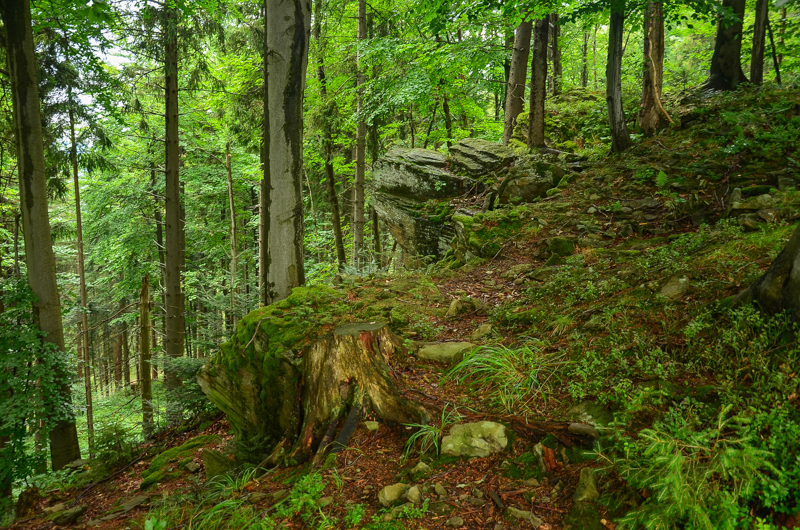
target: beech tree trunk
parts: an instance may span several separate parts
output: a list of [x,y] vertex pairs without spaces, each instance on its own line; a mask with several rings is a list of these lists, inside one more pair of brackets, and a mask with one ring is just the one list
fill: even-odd
[[264,0],[265,35],[263,60],[264,90],[264,123],[262,155],[263,177],[261,188],[259,250],[260,260],[260,301],[264,306],[283,299],[291,293],[291,289],[304,283],[302,179],[303,181],[303,104],[310,31],[310,4],[308,0]]
[[638,119],[638,124],[646,136],[650,136],[672,123],[671,119],[663,107],[661,100],[662,83],[663,79],[664,39],[664,23],[662,6],[661,2],[651,1],[646,6],[644,15],[643,80],[643,88]]
[[625,0],[620,0],[612,4],[610,17],[608,55],[606,71],[606,94],[608,114],[612,143],[611,152],[622,152],[632,145],[625,118],[622,99],[621,82],[621,77],[624,31],[625,11]]
[[545,102],[547,91],[547,67],[548,39],[550,18],[548,14],[545,18],[535,21],[533,50],[531,56],[531,82],[528,131],[528,148],[545,147],[544,121],[545,113]]
[[755,10],[756,8],[754,27],[750,67],[750,80],[753,84],[760,85],[763,83],[763,77],[764,55],[766,43],[766,36],[769,11],[769,0],[757,0]]
[[563,71],[561,57],[561,51],[559,41],[560,32],[559,17],[557,13],[550,14],[550,21],[552,25],[551,33],[552,49],[552,61],[553,65],[552,80],[552,93],[555,97],[561,93],[562,77]]
[[153,421],[152,387],[150,362],[151,358],[150,340],[151,328],[150,311],[151,305],[149,287],[149,275],[145,275],[142,279],[142,283],[140,295],[140,362],[139,369],[143,419],[142,424],[142,434],[145,439],[149,439],[152,435],[154,430]]
[[[33,307],[35,320],[44,341],[54,344],[59,350],[64,351],[64,338],[49,217],[42,125],[29,0],[4,0],[0,5],[0,10],[6,34],[6,52],[11,84],[11,89],[21,210],[29,285],[36,297]],[[59,470],[72,461],[81,457],[75,423],[73,417],[57,421],[49,435],[52,469]],[[54,379],[60,383],[59,393],[64,402],[71,403],[71,392],[67,373],[60,373]]]
[[743,20],[745,9],[746,0],[722,0],[722,7],[731,9],[736,20],[732,25],[725,22],[722,18],[718,19],[714,51],[712,57],[709,77],[704,84],[704,88],[716,90],[734,90],[740,83],[748,81],[742,69],[740,60],[743,25]]
[[[166,46],[165,51],[165,92],[166,156],[165,160],[166,176],[165,199],[166,264],[165,271],[166,305],[166,322],[165,355],[174,359],[183,356],[185,336],[185,303],[182,288],[182,277],[185,265],[181,199],[178,117],[177,42],[178,10],[174,7],[167,7],[165,17]],[[176,372],[165,367],[165,387],[167,391],[167,424],[172,427],[180,424],[183,416],[182,404],[169,395],[181,386],[181,382]]]
[[[453,137],[452,130],[452,118],[451,116],[448,98],[444,88],[442,86],[443,94],[442,110],[447,136],[446,143],[448,147],[451,147],[451,141]],[[442,85],[444,83],[439,83]]]
[[[359,50],[357,58],[356,89],[357,97],[357,112],[359,116],[356,133],[356,167],[354,183],[353,214],[353,253],[352,258],[354,267],[360,268],[364,243],[363,239],[365,220],[365,166],[366,144],[366,123],[361,115],[364,110],[364,100],[365,68],[363,56]],[[358,28],[357,38],[360,45],[367,39],[366,14],[366,0],[358,0]]]
[[512,136],[519,114],[523,111],[528,62],[531,44],[531,35],[533,24],[533,20],[523,20],[516,28],[508,78],[504,112],[504,126],[503,141],[504,145],[508,145]]
[[581,83],[581,87],[584,89],[588,87],[588,49],[589,35],[588,31],[583,33],[582,56]]

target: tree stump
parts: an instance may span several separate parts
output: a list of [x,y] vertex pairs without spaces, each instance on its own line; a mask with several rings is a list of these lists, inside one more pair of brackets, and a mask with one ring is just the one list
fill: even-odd
[[790,311],[793,322],[800,323],[800,225],[793,233],[789,241],[764,274],[749,286],[734,297],[730,306],[734,308],[756,302],[765,313],[772,315],[785,311]]
[[356,323],[339,325],[332,333],[320,336],[296,355],[286,352],[286,362],[269,362],[268,358],[261,363],[250,360],[249,366],[231,374],[221,365],[206,366],[198,375],[198,382],[211,401],[227,414],[238,435],[247,439],[270,437],[275,450],[267,461],[274,464],[285,455],[294,463],[305,461],[315,452],[322,454],[334,439],[343,418],[347,417],[337,441],[345,446],[363,410],[370,410],[379,418],[390,423],[427,423],[429,416],[422,406],[403,397],[399,383],[388,363],[392,354],[404,350],[402,342],[384,323]]

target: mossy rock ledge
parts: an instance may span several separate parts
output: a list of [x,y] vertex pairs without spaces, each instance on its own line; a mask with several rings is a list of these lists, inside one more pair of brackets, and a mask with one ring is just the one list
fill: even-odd
[[251,312],[238,324],[236,333],[198,373],[198,382],[205,395],[226,414],[232,428],[239,439],[263,448],[294,445],[293,455],[303,460],[334,430],[350,409],[371,409],[378,417],[393,423],[427,422],[427,413],[422,407],[403,398],[388,363],[392,355],[403,350],[402,341],[382,322],[339,324],[327,332],[347,311],[345,295],[328,287],[296,288],[290,297],[283,301]]

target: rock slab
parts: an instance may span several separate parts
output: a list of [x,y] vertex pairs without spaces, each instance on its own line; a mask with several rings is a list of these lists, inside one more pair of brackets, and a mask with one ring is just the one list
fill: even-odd
[[479,422],[455,425],[451,430],[450,434],[442,439],[442,453],[453,456],[484,457],[500,452],[506,449],[508,442],[505,432],[505,425],[488,421]]
[[435,342],[433,343],[427,343],[421,347],[417,353],[417,357],[424,359],[447,364],[453,364],[460,361],[466,351],[473,349],[475,345],[468,342]]

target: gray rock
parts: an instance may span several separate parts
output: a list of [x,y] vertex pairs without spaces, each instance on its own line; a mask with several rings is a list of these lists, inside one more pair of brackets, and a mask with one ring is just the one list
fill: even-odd
[[480,507],[484,506],[487,502],[483,500],[476,497],[470,496],[466,496],[466,497],[465,501],[475,506]]
[[589,467],[581,468],[579,482],[572,500],[579,502],[584,502],[593,501],[599,498],[599,493],[595,481],[593,469]]
[[194,473],[198,472],[201,468],[201,466],[195,462],[191,461],[186,464],[185,464],[184,468],[186,471],[190,473]]
[[445,524],[446,526],[455,528],[460,527],[464,525],[464,521],[463,518],[459,517],[456,516],[448,519]]
[[414,507],[413,503],[409,502],[400,505],[393,508],[390,513],[394,516],[400,515],[404,513],[406,511],[414,508]]
[[596,439],[600,436],[599,432],[595,428],[590,425],[582,423],[571,423],[568,427],[568,431],[574,434],[582,436],[589,437]]
[[479,340],[491,334],[493,329],[492,325],[488,323],[483,323],[474,331],[470,335],[470,340]]
[[445,316],[447,318],[453,318],[462,314],[468,313],[471,309],[459,299],[454,299],[451,303]]
[[479,499],[483,499],[485,495],[483,491],[478,488],[473,488],[472,491],[473,496]]
[[511,179],[500,199],[502,203],[530,202],[537,198],[546,197],[547,191],[558,185],[566,173],[563,168],[534,157],[528,157],[517,162],[515,166],[509,173],[507,178]]
[[380,424],[376,421],[366,421],[365,420],[364,425],[367,430],[368,431],[373,432],[378,430]]
[[253,492],[247,497],[247,502],[251,504],[257,504],[262,502],[266,500],[272,496],[268,494],[263,492]]
[[574,502],[570,511],[564,519],[562,526],[563,530],[605,530],[606,528],[601,521],[602,517],[597,507],[592,504],[581,502]]
[[481,139],[466,138],[453,145],[449,149],[451,160],[451,166],[458,172],[463,172],[472,176],[482,176],[508,165],[514,161],[515,155],[513,149],[500,144]]
[[415,467],[411,469],[410,474],[416,479],[421,478],[430,473],[432,469],[429,465],[423,462],[419,462]]
[[502,278],[509,280],[513,279],[521,275],[527,274],[531,272],[536,269],[536,265],[524,263],[510,267],[508,270],[501,274]]
[[613,414],[603,406],[591,401],[585,401],[569,409],[566,415],[567,419],[584,423],[595,426],[601,426],[608,425],[613,419]]
[[429,505],[429,510],[434,514],[439,516],[443,516],[449,514],[453,512],[454,508],[453,506],[445,502],[436,502]]
[[83,514],[87,511],[88,507],[83,505],[79,505],[72,508],[59,512],[53,517],[52,522],[58,526],[64,526],[76,523],[82,518]]
[[272,493],[272,497],[274,500],[278,500],[286,496],[289,492],[287,489],[282,489],[276,491]]
[[547,248],[552,254],[561,257],[565,257],[574,253],[575,247],[575,243],[565,238],[555,237],[546,241]]
[[320,508],[324,508],[328,506],[334,502],[334,497],[332,496],[324,496],[326,497],[321,497],[317,502],[317,506]]
[[674,276],[660,289],[659,294],[673,300],[680,298],[687,290],[690,284],[688,278]]
[[523,481],[523,485],[527,486],[528,487],[536,487],[540,486],[540,484],[538,480],[534,478],[530,478]]
[[218,476],[228,473],[234,466],[234,462],[232,461],[219,451],[204,448],[202,452],[202,457],[205,468],[206,479],[210,480]]
[[434,487],[434,490],[437,495],[442,498],[446,498],[448,496],[448,492],[447,491],[442,484],[438,483],[436,483]]
[[504,450],[507,446],[508,442],[505,432],[505,426],[498,423],[487,421],[455,425],[451,429],[450,434],[442,439],[441,452],[448,455],[456,456],[485,457]]
[[414,486],[409,488],[405,495],[406,495],[407,500],[415,505],[418,505],[422,503],[422,494],[418,486]]
[[378,498],[381,505],[388,507],[398,502],[405,493],[410,489],[410,485],[403,483],[396,483],[396,484],[384,487],[379,493]]
[[66,504],[62,502],[60,502],[50,507],[46,507],[42,510],[45,514],[49,515],[60,512],[66,509]]
[[419,149],[391,148],[384,157],[376,161],[373,173],[373,183],[377,191],[381,193],[407,197],[424,201],[434,198],[452,197],[464,194],[477,184],[473,179],[458,176],[451,173],[445,169],[447,162],[445,155],[436,151]]
[[419,349],[416,355],[420,358],[448,364],[454,364],[460,361],[465,352],[475,348],[474,344],[467,342],[437,342],[433,343],[427,343]]
[[506,513],[513,518],[518,520],[525,521],[531,523],[535,528],[541,525],[545,522],[528,510],[521,510],[517,508],[509,506],[506,510]]
[[148,502],[149,500],[149,496],[144,495],[140,495],[132,498],[126,501],[122,505],[122,510],[126,513],[139,506]]
[[74,470],[79,469],[83,467],[88,464],[89,464],[89,460],[83,459],[77,459],[65,465],[64,468],[67,469]]

